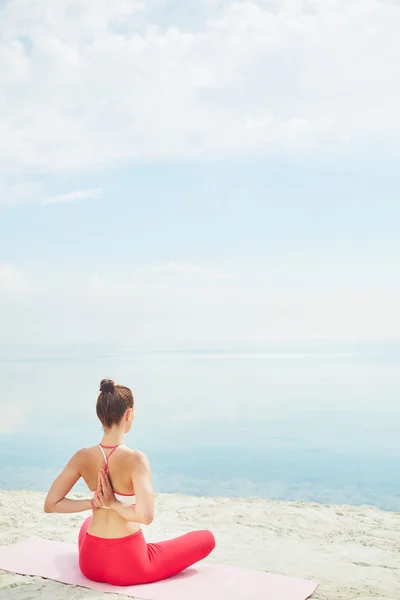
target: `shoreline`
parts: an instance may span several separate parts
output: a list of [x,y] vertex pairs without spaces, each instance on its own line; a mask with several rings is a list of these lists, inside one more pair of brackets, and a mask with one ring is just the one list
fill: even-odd
[[[283,500],[271,499],[258,496],[240,496],[206,495],[197,495],[179,492],[154,492],[155,498],[183,499],[201,500],[219,502],[223,502],[227,500],[234,502],[253,503],[263,503],[268,505],[277,507],[284,506],[301,509],[306,507],[318,509],[322,508],[331,509],[338,511],[375,511],[399,517],[400,523],[400,506],[398,511],[389,510],[376,505],[366,503],[362,504],[335,503],[301,500]],[[42,495],[44,500],[47,491],[21,488],[9,489],[4,489],[0,488],[0,499],[2,494],[26,494],[34,496]],[[89,499],[91,495],[82,491],[70,492],[67,497],[78,499]]]
[[[179,494],[155,494],[156,513],[153,525],[143,528],[147,541],[155,541],[179,535],[193,529],[212,529],[218,544],[208,561],[319,581],[319,586],[312,600],[346,600],[377,596],[383,599],[400,597],[400,513],[387,511],[371,506],[330,505],[297,501],[287,502],[255,498],[197,497]],[[0,523],[0,545],[6,545],[34,536],[75,543],[80,525],[88,512],[69,515],[44,514],[43,507],[45,493],[20,490],[0,491],[1,518]],[[0,571],[0,599],[15,600],[20,599],[22,586],[27,596],[45,600],[71,600],[76,597],[76,589],[51,581],[20,576]],[[104,594],[90,593],[91,600],[106,598]],[[89,598],[88,590],[81,589],[80,598]],[[119,600],[120,596],[107,594],[110,600]],[[86,497],[82,492],[70,497]]]
[[[256,494],[252,495],[218,494],[214,494],[194,493],[182,491],[178,492],[164,491],[155,491],[155,495],[160,496],[188,497],[192,498],[223,499],[229,498],[240,501],[251,501],[258,500],[261,502],[266,502],[299,506],[305,505],[310,506],[320,506],[327,507],[367,509],[372,508],[387,513],[400,514],[400,497],[399,500],[399,509],[388,508],[372,502],[354,503],[344,501],[338,502],[326,500],[310,499],[298,499],[274,498]],[[0,494],[9,492],[34,493],[32,494],[41,493],[46,494],[51,482],[44,486],[42,485],[35,489],[31,487],[18,487],[8,488],[0,486]],[[70,491],[71,497],[84,498],[88,498],[86,485],[82,484],[81,490],[78,485],[75,485],[76,491]],[[59,469],[54,469],[54,476],[51,481],[59,474]]]

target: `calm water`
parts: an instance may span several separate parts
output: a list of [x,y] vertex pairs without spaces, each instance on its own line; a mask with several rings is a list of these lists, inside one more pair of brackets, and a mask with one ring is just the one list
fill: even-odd
[[[105,376],[132,387],[136,401],[136,420],[127,442],[147,453],[153,466],[155,490],[199,495],[258,496],[275,499],[310,500],[327,503],[373,504],[388,510],[400,510],[400,476],[398,467],[400,456],[400,341],[371,344],[329,343],[287,344],[252,347],[243,345],[168,349],[163,348],[129,349],[84,346],[76,347],[0,347],[0,405],[2,417],[0,425],[0,489],[21,488],[45,490],[73,452],[79,447],[100,441],[101,431],[94,409],[99,381]],[[85,488],[78,483],[76,492]]]

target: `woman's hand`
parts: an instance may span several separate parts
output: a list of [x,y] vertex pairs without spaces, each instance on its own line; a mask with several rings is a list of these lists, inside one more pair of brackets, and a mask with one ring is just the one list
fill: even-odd
[[116,501],[114,493],[112,489],[109,477],[105,470],[101,469],[98,474],[98,488],[95,494],[95,502],[99,504],[99,506],[108,507],[112,504],[112,502]]
[[91,501],[91,506],[93,510],[100,508],[103,506],[100,500],[97,496],[98,493],[100,489],[100,477],[98,474],[98,484],[97,489],[93,494],[93,498]]

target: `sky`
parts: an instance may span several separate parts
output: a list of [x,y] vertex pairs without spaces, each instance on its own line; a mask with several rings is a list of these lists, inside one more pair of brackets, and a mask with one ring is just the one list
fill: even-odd
[[57,0],[4,0],[0,4],[0,343],[113,343],[124,344],[331,339],[400,338],[400,239],[398,234],[400,219],[400,62],[400,6],[395,0],[279,0],[178,2],[174,0]]

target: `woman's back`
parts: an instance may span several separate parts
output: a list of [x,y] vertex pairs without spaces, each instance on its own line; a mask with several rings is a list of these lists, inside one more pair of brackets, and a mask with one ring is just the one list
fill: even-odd
[[108,472],[114,491],[123,495],[133,495],[134,491],[131,466],[136,454],[141,454],[123,445],[118,445],[109,447],[97,445],[91,447],[82,449],[79,453],[81,456],[81,472],[84,480],[90,491],[96,491],[98,486],[98,474],[101,469],[108,466]]
[[[140,452],[132,450],[124,445],[108,446],[100,445],[79,450],[80,463],[79,468],[81,475],[90,491],[94,494],[98,488],[99,473],[101,469],[105,469],[108,474],[114,493],[118,499],[128,505],[135,505],[134,479],[135,465],[143,456]],[[121,537],[134,533],[140,529],[140,524],[128,521],[113,511],[102,508],[94,510],[94,516],[88,532],[95,536],[108,538]]]

